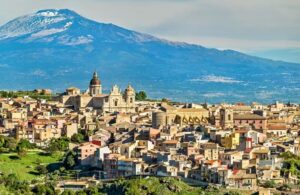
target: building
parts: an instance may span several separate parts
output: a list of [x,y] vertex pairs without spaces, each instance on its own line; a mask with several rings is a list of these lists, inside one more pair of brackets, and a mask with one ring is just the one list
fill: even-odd
[[226,149],[233,150],[237,148],[238,145],[239,147],[240,141],[240,134],[235,132],[234,132],[230,134],[225,134],[225,136],[221,138],[221,145]]
[[267,133],[273,136],[278,136],[276,137],[285,136],[287,135],[287,126],[284,124],[269,124],[267,129]]
[[223,108],[221,109],[220,110],[220,126],[224,129],[228,128],[232,128],[233,126],[233,110],[231,109]]
[[98,162],[97,155],[96,151],[98,151],[100,147],[97,145],[91,142],[87,142],[82,144],[77,148],[77,157],[80,163],[80,165],[85,166],[96,166]]
[[118,177],[118,163],[119,159],[123,158],[120,154],[114,153],[106,153],[108,154],[104,154],[104,170],[106,171],[105,178],[114,178]]
[[200,149],[202,152],[204,156],[205,160],[218,160],[219,158],[219,148],[218,144],[212,143],[206,143],[208,144],[203,144],[201,149]]
[[257,185],[257,179],[255,174],[250,174],[246,173],[243,171],[237,171],[228,177],[229,186],[232,187],[242,189],[252,189],[256,187]]
[[248,126],[252,127],[252,129],[258,130],[262,130],[266,129],[267,125],[267,121],[266,117],[261,116],[256,114],[248,113],[246,114],[235,114],[233,117],[235,127],[236,126]]
[[79,110],[87,108],[85,107],[90,107],[96,110],[100,113],[107,112],[114,113],[112,112],[131,113],[135,113],[135,90],[129,85],[125,90],[123,94],[118,86],[114,85],[111,90],[110,94],[102,94],[102,85],[100,80],[96,72],[94,72],[93,76],[90,82],[89,88],[86,92],[82,94],[78,88],[73,87],[66,89],[66,93],[59,98],[60,102],[67,106],[71,106],[75,110]]
[[165,103],[163,103],[160,110],[152,113],[152,127],[156,128],[160,126],[170,125],[175,124],[177,124],[181,126],[190,125],[197,125],[206,124],[208,123],[209,111],[203,108],[177,108],[173,106],[171,106]]

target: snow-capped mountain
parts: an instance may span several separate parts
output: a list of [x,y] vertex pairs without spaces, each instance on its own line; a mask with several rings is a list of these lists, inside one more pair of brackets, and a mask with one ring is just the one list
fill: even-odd
[[97,70],[100,75],[104,89],[108,90],[114,82],[123,87],[131,82],[138,90],[145,90],[154,98],[166,97],[182,101],[202,101],[206,100],[210,102],[223,101],[254,101],[269,102],[277,99],[287,101],[299,101],[300,95],[300,65],[290,63],[268,60],[247,55],[231,50],[222,51],[214,49],[210,49],[197,45],[178,42],[173,42],[157,38],[153,36],[126,29],[115,25],[96,22],[83,17],[73,11],[65,9],[55,10],[50,9],[19,17],[0,27],[0,78],[1,76],[0,88],[9,89],[29,89],[45,87],[59,91],[63,91],[66,87],[75,86],[85,89],[93,71]]
[[3,40],[17,38],[22,38],[22,41],[27,43],[36,41],[41,42],[51,42],[63,45],[79,45],[91,43],[95,39],[98,41],[108,42],[112,42],[112,43],[121,41],[132,42],[139,42],[158,41],[160,40],[152,36],[124,29],[112,24],[102,24],[87,19],[70,10],[65,9],[63,10],[42,10],[35,13],[20,17],[13,20],[4,25],[0,29],[0,40]]

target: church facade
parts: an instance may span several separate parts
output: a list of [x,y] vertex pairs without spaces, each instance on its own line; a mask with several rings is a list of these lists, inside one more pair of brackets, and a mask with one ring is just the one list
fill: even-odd
[[129,113],[135,113],[135,90],[129,85],[125,90],[123,94],[119,87],[115,85],[112,88],[109,94],[102,94],[102,85],[100,80],[96,72],[94,72],[93,76],[90,82],[88,90],[84,93],[80,93],[80,89],[73,87],[66,89],[66,93],[60,97],[60,102],[67,106],[72,106],[76,110],[84,109],[90,107],[100,112],[107,112],[114,113],[112,112]]

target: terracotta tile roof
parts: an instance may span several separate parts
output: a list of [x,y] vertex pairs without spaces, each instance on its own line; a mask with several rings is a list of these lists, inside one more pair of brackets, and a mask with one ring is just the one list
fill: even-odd
[[176,140],[167,140],[162,143],[166,144],[177,144],[179,142]]
[[271,130],[286,130],[287,128],[287,126],[286,125],[282,125],[278,124],[279,125],[270,124],[269,126],[268,124],[268,129]]
[[235,111],[251,111],[251,107],[250,106],[240,105],[235,105],[237,106],[233,106],[232,109]]

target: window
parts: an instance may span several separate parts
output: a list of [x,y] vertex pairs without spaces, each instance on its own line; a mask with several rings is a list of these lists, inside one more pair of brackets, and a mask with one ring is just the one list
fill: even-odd
[[118,106],[118,100],[115,100],[114,102],[114,106]]
[[228,120],[231,120],[231,116],[232,115],[228,114]]
[[130,99],[130,103],[133,103],[133,98],[131,97]]

